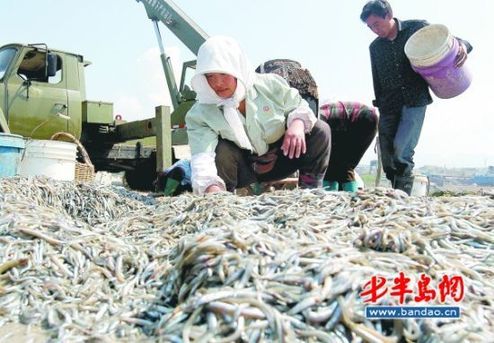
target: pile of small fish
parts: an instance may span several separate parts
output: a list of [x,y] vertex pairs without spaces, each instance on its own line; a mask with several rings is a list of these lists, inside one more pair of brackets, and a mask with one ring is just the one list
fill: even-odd
[[5,201],[13,201],[21,197],[31,202],[32,206],[47,206],[61,213],[65,213],[74,218],[82,220],[90,224],[94,224],[108,221],[120,217],[130,211],[134,211],[147,205],[151,205],[155,203],[153,198],[143,196],[138,193],[130,191],[123,187],[114,187],[111,189],[105,186],[100,186],[96,184],[86,184],[82,183],[76,186],[71,182],[51,182],[47,177],[32,177],[28,178],[16,177],[0,183],[0,200]]
[[[378,188],[355,194],[317,190],[276,191],[256,196],[241,197],[225,193],[202,196],[186,194],[176,197],[154,198],[113,186],[56,182],[42,178],[0,178],[0,339],[7,341],[15,337],[9,325],[21,323],[27,328],[39,328],[46,335],[45,340],[74,342],[92,340],[102,341],[225,342],[237,341],[258,342],[270,341],[305,342],[398,342],[402,341],[445,342],[486,342],[494,335],[494,193],[453,197],[409,197],[400,191]],[[395,297],[383,297],[384,305],[447,305],[461,307],[461,317],[454,319],[367,319],[364,312],[368,305],[361,294],[372,277],[381,276],[391,285],[401,271],[416,284],[421,274],[429,276],[434,289],[444,276],[460,276],[464,282],[464,294],[460,302],[448,297],[444,304],[437,297],[425,304],[414,298],[416,292],[403,296],[403,304]]]

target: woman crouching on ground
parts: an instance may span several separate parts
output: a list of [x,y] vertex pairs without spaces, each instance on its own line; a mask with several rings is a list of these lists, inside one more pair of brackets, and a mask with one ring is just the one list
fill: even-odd
[[186,121],[189,143],[191,150],[192,186],[194,193],[198,194],[231,191],[258,182],[281,180],[299,170],[299,188],[312,188],[321,187],[328,164],[330,152],[330,131],[328,125],[317,118],[296,89],[290,87],[284,79],[275,74],[256,74],[236,41],[228,37],[216,36],[208,39],[200,48],[198,53],[196,73],[190,82],[197,95],[197,102],[186,115]]

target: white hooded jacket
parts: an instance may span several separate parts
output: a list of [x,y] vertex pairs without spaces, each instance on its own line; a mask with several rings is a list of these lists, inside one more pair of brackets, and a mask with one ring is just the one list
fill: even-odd
[[[261,75],[254,73],[250,63],[237,42],[231,38],[222,36],[215,36],[208,39],[199,49],[196,72],[190,83],[197,94],[197,102],[186,115],[186,122],[191,150],[192,186],[195,194],[202,194],[210,185],[217,185],[225,189],[224,181],[217,175],[215,160],[215,150],[219,137],[230,140],[243,149],[259,155],[266,153],[269,145],[282,137],[287,126],[295,119],[303,119],[306,132],[310,132],[317,119],[307,104],[300,96],[297,90],[289,87],[285,80],[274,74]],[[232,75],[237,79],[237,87],[233,97],[226,99],[219,97],[209,85],[206,78],[206,73],[220,73]],[[237,110],[239,103],[246,98],[246,117]]]

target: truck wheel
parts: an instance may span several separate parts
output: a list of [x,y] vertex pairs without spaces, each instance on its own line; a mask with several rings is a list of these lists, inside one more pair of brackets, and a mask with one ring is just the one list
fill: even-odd
[[150,158],[145,161],[137,165],[133,170],[129,170],[125,172],[125,180],[130,189],[144,191],[154,191],[153,183],[155,180],[157,175],[156,172],[156,163],[154,158]]

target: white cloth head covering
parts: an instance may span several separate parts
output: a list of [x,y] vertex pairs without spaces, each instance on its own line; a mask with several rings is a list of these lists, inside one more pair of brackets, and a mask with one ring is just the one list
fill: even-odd
[[[241,147],[248,150],[255,151],[245,131],[240,114],[237,109],[240,103],[246,96],[247,90],[251,88],[253,84],[253,70],[247,57],[239,45],[234,39],[224,36],[213,36],[206,40],[198,50],[196,72],[191,81],[191,85],[197,94],[197,102],[207,104],[215,104],[218,106],[223,106],[223,114]],[[204,74],[208,73],[220,73],[232,75],[237,79],[237,87],[232,97],[227,99],[219,97],[209,85]]]

